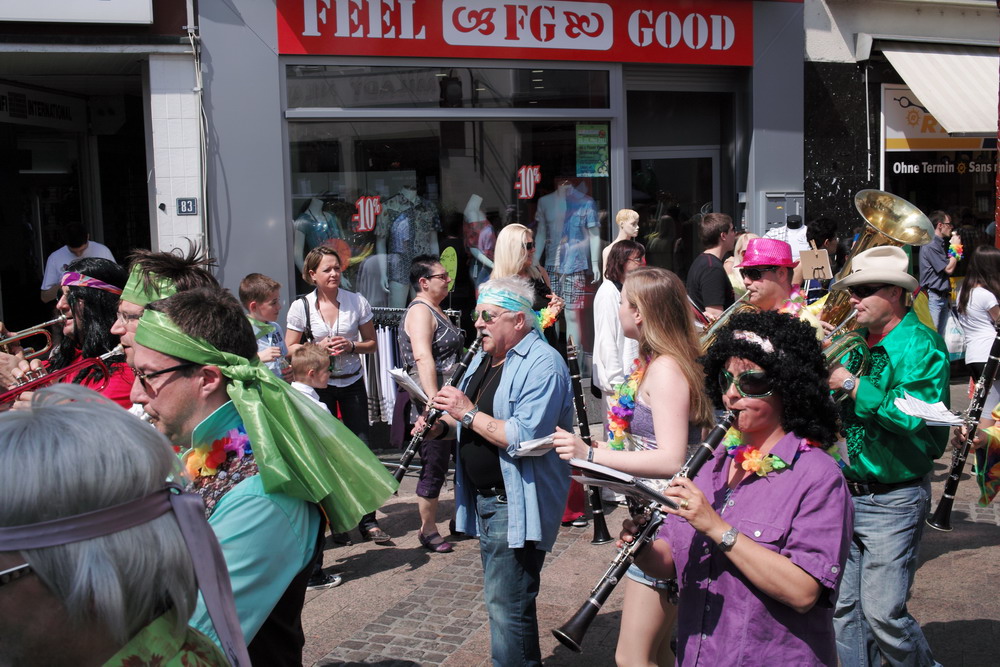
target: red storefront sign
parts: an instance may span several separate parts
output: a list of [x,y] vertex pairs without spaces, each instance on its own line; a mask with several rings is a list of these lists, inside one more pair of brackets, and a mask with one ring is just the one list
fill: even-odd
[[276,0],[280,54],[480,58],[739,65],[753,65],[752,31],[754,3],[744,0],[574,0]]

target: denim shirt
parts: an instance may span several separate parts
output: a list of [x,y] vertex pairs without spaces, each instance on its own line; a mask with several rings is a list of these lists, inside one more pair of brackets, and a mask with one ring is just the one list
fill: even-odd
[[[536,542],[539,549],[550,551],[556,539],[569,488],[569,467],[553,450],[539,457],[514,458],[511,454],[522,441],[551,435],[557,426],[572,431],[574,424],[571,381],[566,363],[535,329],[508,352],[494,400],[495,418],[505,420],[505,435],[509,447],[500,451],[499,461],[505,484],[509,514],[508,525],[508,544],[510,548],[523,548],[528,541]],[[456,465],[456,527],[470,536],[478,535],[475,498],[477,490],[466,481],[460,456]],[[473,361],[458,388],[464,391],[479,365],[489,357],[481,352]]]

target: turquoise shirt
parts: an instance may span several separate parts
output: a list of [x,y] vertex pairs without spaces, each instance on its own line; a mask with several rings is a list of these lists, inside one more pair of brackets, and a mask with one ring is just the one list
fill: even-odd
[[[540,549],[550,552],[557,536],[569,489],[569,466],[553,450],[539,457],[514,458],[511,454],[521,442],[553,434],[556,426],[572,431],[574,426],[573,397],[570,377],[565,361],[533,328],[506,356],[504,367],[494,398],[495,418],[505,420],[506,450],[500,450],[500,465],[505,484],[508,507],[508,544],[510,548],[522,548],[528,540],[535,542]],[[473,536],[478,535],[475,499],[476,490],[467,483],[459,456],[456,466],[456,523],[458,530]],[[464,391],[479,365],[489,356],[481,353],[470,365],[459,387]]]
[[840,410],[851,464],[844,469],[845,476],[852,481],[894,483],[921,478],[931,471],[934,460],[944,452],[948,438],[948,427],[928,427],[923,420],[903,413],[894,404],[895,399],[903,396],[904,392],[929,403],[950,402],[949,384],[950,372],[947,350],[941,337],[934,331],[920,322],[912,309],[880,342],[871,348],[872,364],[870,372],[866,376],[859,378],[855,400],[846,399]]
[[[315,553],[320,517],[317,506],[287,495],[266,493],[259,475],[253,475],[232,487],[218,502],[208,521],[220,543],[232,585],[236,610],[246,642],[250,642],[296,575],[310,563]],[[221,437],[228,431],[241,426],[242,422],[233,402],[226,402],[195,428],[192,439],[194,445],[210,442]],[[218,638],[200,593],[197,606],[189,624],[210,637],[218,645]]]

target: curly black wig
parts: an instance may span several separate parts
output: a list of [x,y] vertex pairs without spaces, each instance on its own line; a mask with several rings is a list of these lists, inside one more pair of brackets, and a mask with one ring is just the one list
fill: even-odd
[[[781,424],[784,431],[828,446],[834,442],[838,431],[837,410],[831,397],[828,382],[828,370],[814,328],[806,322],[777,312],[754,312],[734,315],[727,326],[720,331],[715,342],[700,360],[705,370],[707,392],[717,407],[722,408],[722,392],[719,385],[718,378],[727,361],[733,357],[745,359],[758,364],[772,381],[774,395],[780,399],[782,407]],[[763,339],[764,345],[732,335],[737,331],[751,332]],[[773,347],[773,352],[766,351],[764,347]]]
[[[84,357],[95,357],[106,353],[119,344],[119,338],[109,332],[117,316],[118,295],[103,290],[80,286],[69,286],[66,299],[75,320],[74,335],[63,339],[53,351],[50,360],[52,369],[57,370],[70,364],[78,352]],[[66,270],[81,273],[122,289],[127,279],[127,274],[123,268],[114,262],[103,258],[84,257],[71,261]],[[80,382],[92,375],[100,380],[100,372],[92,367],[80,373],[73,381]],[[122,358],[114,358],[109,360],[112,364]]]

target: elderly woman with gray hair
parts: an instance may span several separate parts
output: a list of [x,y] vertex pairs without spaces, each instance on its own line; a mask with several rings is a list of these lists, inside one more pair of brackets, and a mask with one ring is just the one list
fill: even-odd
[[212,570],[213,556],[221,557],[198,500],[165,480],[180,478],[180,464],[164,437],[96,393],[78,386],[62,385],[38,392],[27,410],[0,414],[0,588],[0,665],[128,665],[135,664],[188,665],[204,667],[228,664],[222,652],[206,636],[186,625],[197,603],[196,572],[220,618],[229,615],[230,625],[213,616],[222,642],[236,659],[247,656],[233,608],[227,575]]

